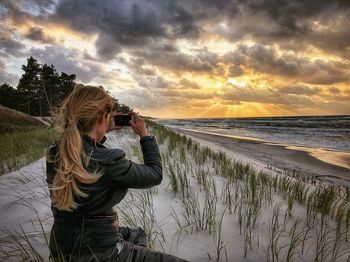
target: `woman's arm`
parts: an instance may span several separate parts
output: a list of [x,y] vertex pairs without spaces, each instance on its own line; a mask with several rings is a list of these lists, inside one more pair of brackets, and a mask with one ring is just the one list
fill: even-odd
[[140,140],[141,147],[143,154],[144,164],[138,164],[130,160],[125,157],[125,152],[121,150],[115,150],[112,158],[109,162],[105,164],[105,176],[110,180],[113,185],[118,186],[124,186],[130,188],[149,188],[160,184],[163,178],[162,171],[162,166],[161,157],[159,152],[159,148],[155,137],[151,136],[143,136]]

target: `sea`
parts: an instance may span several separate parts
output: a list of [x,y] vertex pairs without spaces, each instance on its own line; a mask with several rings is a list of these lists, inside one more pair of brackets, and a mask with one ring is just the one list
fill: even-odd
[[299,116],[277,117],[238,118],[209,118],[177,119],[157,119],[158,122],[166,126],[187,129],[204,132],[227,135],[235,137],[251,139],[274,143],[300,146],[316,148],[330,149],[340,151],[350,152],[350,115],[342,115],[340,116]]

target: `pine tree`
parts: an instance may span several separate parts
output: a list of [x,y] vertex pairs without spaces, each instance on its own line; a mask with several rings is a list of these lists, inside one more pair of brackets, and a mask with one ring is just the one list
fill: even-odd
[[40,80],[40,73],[41,69],[40,65],[37,60],[32,57],[27,59],[27,65],[23,65],[22,69],[24,72],[17,86],[18,98],[18,105],[17,109],[23,112],[34,115],[40,115],[41,107],[41,99],[42,101],[40,90],[41,85]]
[[[68,74],[63,72],[59,75],[54,65],[39,64],[35,58],[29,57],[27,60],[27,64],[22,66],[23,74],[19,81],[16,89],[5,83],[0,86],[0,104],[35,116],[50,116],[52,110],[61,105],[61,102],[73,91],[76,77],[74,74]],[[115,99],[116,105],[114,109],[119,112],[126,113],[130,112],[132,110],[129,106],[119,103],[118,99]]]
[[17,86],[17,104],[16,109],[32,115],[43,116],[47,116],[51,115],[51,110],[59,105],[64,98],[73,90],[76,76],[73,74],[70,75],[63,72],[59,75],[54,65],[40,65],[35,58],[31,57],[27,59],[27,65],[23,65],[22,69],[24,72]]
[[50,110],[59,99],[56,94],[58,91],[60,83],[60,78],[58,73],[53,65],[49,65],[45,64],[42,67],[40,75],[40,79],[42,87],[41,88],[41,95],[43,107],[43,114],[46,115],[50,115]]
[[17,105],[18,96],[17,91],[15,88],[6,83],[5,83],[1,85],[0,86],[0,104],[7,107],[11,108],[15,108]]

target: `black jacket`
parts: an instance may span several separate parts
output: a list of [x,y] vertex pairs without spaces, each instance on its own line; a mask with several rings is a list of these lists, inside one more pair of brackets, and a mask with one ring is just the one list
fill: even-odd
[[[125,196],[129,188],[149,188],[160,184],[162,180],[162,169],[161,158],[158,145],[154,136],[147,136],[140,139],[141,148],[143,153],[144,164],[138,164],[127,159],[123,150],[119,149],[111,149],[104,146],[106,136],[100,143],[86,135],[82,135],[84,150],[91,159],[88,166],[86,168],[90,171],[97,170],[103,173],[102,177],[96,182],[92,184],[83,184],[78,182],[79,188],[90,196],[85,198],[74,196],[75,201],[80,205],[72,212],[59,210],[52,205],[51,207],[54,218],[54,223],[51,231],[50,242],[50,247],[53,255],[61,253],[65,254],[74,252],[78,249],[91,248],[104,248],[115,244],[117,240],[118,227],[117,222],[117,215],[113,207],[121,201]],[[52,184],[56,171],[55,164],[46,162],[47,167],[46,172],[48,185]],[[48,147],[51,158],[58,154],[58,142],[56,141]]]

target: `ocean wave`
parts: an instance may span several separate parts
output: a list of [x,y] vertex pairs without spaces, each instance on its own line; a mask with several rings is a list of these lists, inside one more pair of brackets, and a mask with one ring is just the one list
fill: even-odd
[[157,120],[163,124],[178,127],[225,134],[241,136],[269,141],[278,143],[300,145],[316,147],[350,151],[350,116],[309,116],[307,117],[274,117],[252,118],[219,118],[197,119],[171,119]]

